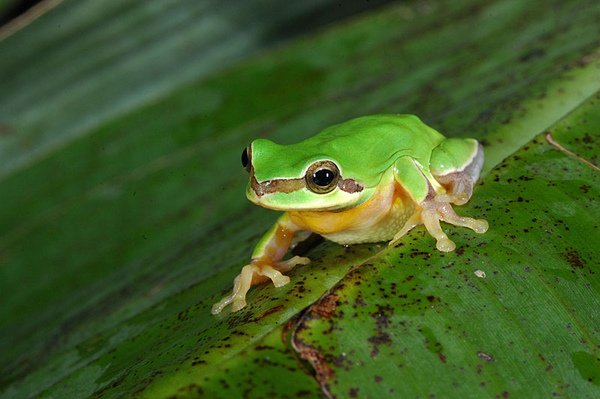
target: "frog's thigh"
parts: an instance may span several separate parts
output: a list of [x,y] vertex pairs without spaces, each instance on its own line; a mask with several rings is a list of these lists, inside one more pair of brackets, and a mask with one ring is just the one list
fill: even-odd
[[428,195],[430,186],[428,180],[412,158],[410,157],[400,157],[394,164],[394,176],[397,183],[408,193],[415,203],[420,204]]
[[450,202],[461,205],[467,202],[470,198],[472,194],[474,185],[478,179],[484,161],[483,148],[475,139],[461,139],[455,138],[453,139],[446,139],[433,149],[430,162],[430,169],[432,174],[438,182],[444,186],[447,191]]

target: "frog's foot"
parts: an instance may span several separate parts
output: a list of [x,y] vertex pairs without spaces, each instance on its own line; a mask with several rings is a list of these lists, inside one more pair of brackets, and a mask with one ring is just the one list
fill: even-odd
[[457,215],[448,201],[447,197],[443,195],[438,195],[432,199],[423,201],[421,215],[421,219],[430,235],[434,237],[437,241],[436,246],[437,249],[444,252],[449,252],[454,250],[456,246],[454,242],[450,240],[440,227],[440,220],[454,225],[467,227],[478,233],[485,233],[488,228],[488,222],[482,219],[474,219]]
[[286,285],[290,281],[289,277],[283,275],[281,272],[287,272],[297,265],[301,264],[306,265],[311,261],[304,257],[295,256],[286,261],[272,262],[273,265],[267,264],[260,261],[255,261],[243,267],[241,272],[234,280],[234,286],[231,294],[226,296],[217,303],[212,306],[211,314],[219,314],[227,305],[231,304],[233,312],[237,311],[246,306],[245,296],[252,285],[260,283],[268,279],[270,279],[277,288]]

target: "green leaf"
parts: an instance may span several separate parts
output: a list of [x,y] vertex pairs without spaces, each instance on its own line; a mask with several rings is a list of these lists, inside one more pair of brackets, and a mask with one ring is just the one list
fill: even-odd
[[[590,265],[590,246],[597,237],[597,176],[588,164],[545,143],[542,134],[600,89],[598,46],[600,5],[596,2],[554,2],[541,7],[533,2],[506,0],[399,4],[332,27],[318,34],[261,54],[220,72],[217,67],[252,51],[248,48],[194,71],[203,53],[184,50],[204,25],[198,24],[181,31],[168,28],[193,5],[170,7],[149,1],[144,8],[123,2],[106,3],[99,14],[88,12],[95,2],[66,2],[0,44],[0,75],[15,78],[3,80],[0,95],[0,290],[4,299],[0,304],[0,397],[73,397],[316,396],[322,387],[340,396],[378,391],[382,386],[419,392],[442,387],[464,372],[464,382],[487,382],[456,394],[521,392],[525,375],[533,378],[528,389],[576,396],[596,393],[598,325],[597,283]],[[487,172],[536,136],[530,150],[509,159],[488,175],[469,206],[458,211],[488,218],[492,229],[482,236],[449,228],[460,249],[454,254],[439,255],[422,229],[414,232],[395,250],[382,244],[342,247],[327,242],[307,249],[313,263],[290,273],[292,283],[278,290],[266,284],[250,291],[250,306],[238,313],[210,316],[209,307],[227,290],[258,239],[277,215],[249,205],[242,194],[247,177],[238,165],[241,149],[254,137],[268,137],[283,143],[295,142],[327,126],[360,115],[383,112],[415,113],[448,136],[472,136],[486,143]],[[550,130],[553,138],[570,151],[597,165],[597,144],[587,139],[597,133],[593,99]],[[361,289],[384,279],[367,304],[382,316],[364,313],[362,322],[335,341],[327,323],[349,323],[353,314],[339,312],[360,300]],[[380,383],[371,372],[356,371],[340,355],[350,353],[347,344],[381,367]],[[398,354],[386,342],[385,317],[405,336],[407,352]],[[391,277],[407,277],[414,268],[411,281],[397,280],[396,290],[409,290],[407,298],[390,298]],[[317,300],[332,288],[349,303]],[[549,187],[540,176],[528,181],[533,165],[556,186]],[[229,42],[214,40],[205,47],[226,52]],[[547,261],[546,271],[527,264],[531,259]],[[402,362],[403,379],[387,375]],[[480,330],[465,330],[457,320],[479,325]],[[341,280],[362,282],[356,287],[336,285]],[[295,330],[292,345],[279,337]],[[486,271],[486,279],[475,277],[474,270]],[[154,53],[161,65],[146,62]],[[133,23],[145,16],[154,23]],[[537,226],[530,221],[541,208]],[[413,323],[400,328],[403,317]]]
[[[472,200],[462,213],[483,216],[490,221],[490,231],[481,236],[448,227],[458,246],[455,253],[445,254],[431,250],[435,243],[422,228],[412,232],[406,242],[355,268],[303,315],[292,338],[301,355],[323,371],[319,378],[329,395],[335,397],[359,396],[380,397],[391,395],[401,397],[595,397],[600,395],[600,284],[597,249],[600,238],[599,226],[600,168],[551,146],[543,133],[495,168],[481,183]],[[600,92],[550,129],[548,134],[571,143],[576,154],[600,146],[600,96]]]

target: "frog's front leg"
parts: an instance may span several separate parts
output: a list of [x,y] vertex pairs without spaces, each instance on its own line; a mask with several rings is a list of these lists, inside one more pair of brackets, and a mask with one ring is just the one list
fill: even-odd
[[237,311],[246,306],[246,295],[250,287],[270,279],[276,287],[280,287],[290,282],[289,277],[282,275],[299,264],[305,265],[309,263],[309,258],[295,256],[286,261],[282,260],[291,244],[294,234],[298,231],[298,227],[290,221],[289,215],[285,213],[278,220],[263,236],[253,251],[251,263],[242,268],[241,272],[234,280],[234,286],[231,294],[212,306],[212,314],[219,314],[223,308],[231,303],[233,312]]
[[426,170],[413,159],[409,157],[403,157],[398,160],[394,168],[396,181],[412,198],[419,206],[415,212],[389,244],[394,245],[403,236],[414,227],[423,223],[430,235],[437,240],[436,246],[438,250],[445,252],[453,251],[456,247],[454,242],[450,240],[441,228],[440,220],[455,225],[467,227],[478,233],[484,233],[488,228],[488,221],[459,216],[454,211],[451,204],[465,204],[471,196],[474,185],[478,178],[483,162],[483,151],[476,141],[472,140],[457,146],[441,146],[432,151],[432,165],[448,165],[448,158],[455,161],[452,157],[452,153],[448,154],[449,149],[459,148],[458,155],[464,155],[464,146],[474,146],[470,158],[466,159],[464,167],[458,168],[433,168]]

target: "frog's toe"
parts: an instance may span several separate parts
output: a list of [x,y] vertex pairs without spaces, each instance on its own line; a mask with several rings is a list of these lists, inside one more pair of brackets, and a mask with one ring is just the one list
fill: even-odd
[[489,228],[489,224],[486,220],[480,219],[473,219],[471,229],[477,233],[481,234],[486,232]]
[[460,192],[455,194],[451,197],[450,203],[451,202],[457,205],[463,205],[468,202],[469,198],[470,200],[471,193],[464,192]]
[[482,219],[476,219],[460,216],[456,214],[446,196],[443,194],[435,197],[434,199],[425,201],[422,204],[423,209],[421,214],[422,220],[430,235],[434,237],[437,241],[436,246],[439,251],[448,252],[455,250],[456,246],[447,236],[440,227],[440,220],[457,226],[461,226],[469,228],[478,233],[485,233],[489,226],[487,221]]
[[226,301],[227,297],[216,303],[214,304],[213,305],[211,309],[211,314],[215,315],[220,313],[224,308],[226,306],[231,302]]
[[219,314],[227,305],[232,304],[232,311],[236,311],[242,308],[246,305],[245,297],[253,282],[254,275],[257,274],[257,266],[251,264],[243,267],[241,272],[234,280],[234,286],[231,294],[225,297],[220,301],[213,305],[211,312],[213,314]]
[[436,247],[439,251],[444,252],[451,252],[455,250],[456,246],[456,244],[451,240],[446,237],[447,238],[438,239],[436,243]]
[[296,256],[293,257],[285,261],[281,261],[276,263],[276,269],[282,272],[287,272],[293,269],[295,266],[300,265],[306,265],[310,263],[310,259],[306,257]]
[[273,283],[275,287],[281,287],[289,283],[290,281],[289,277],[285,276],[278,270],[268,265],[263,265],[260,269],[260,274],[269,278]]
[[275,280],[272,280],[274,286],[278,288],[286,285],[290,282],[290,278],[287,276],[281,275],[279,279]]
[[488,221],[481,219],[475,219],[467,217],[458,216],[449,204],[446,206],[440,207],[439,210],[441,219],[446,222],[454,225],[466,227],[478,233],[484,233],[488,230],[489,226]]
[[236,312],[240,310],[246,306],[247,304],[245,298],[235,298],[232,303],[231,310],[232,312]]
[[218,314],[227,306],[232,303],[235,303],[235,293],[233,293],[223,298],[218,302],[213,305],[211,309],[211,313],[214,315]]

